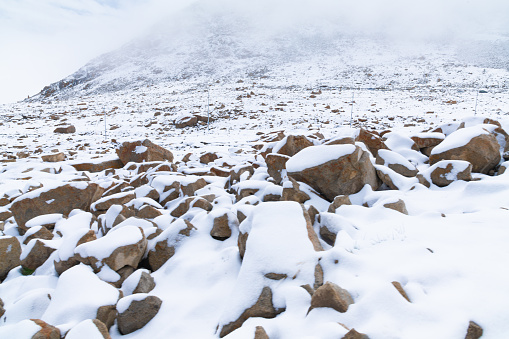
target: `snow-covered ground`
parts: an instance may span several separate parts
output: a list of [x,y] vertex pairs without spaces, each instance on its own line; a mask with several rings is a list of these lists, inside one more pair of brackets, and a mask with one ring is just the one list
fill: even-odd
[[[484,328],[483,338],[505,338],[509,332],[509,275],[505,265],[509,260],[507,221],[509,217],[509,173],[498,176],[475,174],[476,181],[459,181],[443,188],[410,185],[407,190],[364,190],[349,197],[354,204],[340,207],[335,213],[327,213],[329,202],[313,196],[313,205],[322,212],[322,219],[340,228],[334,247],[320,241],[325,250],[319,254],[279,252],[277,240],[249,239],[259,250],[249,259],[241,263],[237,241],[238,229],[224,242],[210,237],[212,211],[186,215],[198,230],[179,246],[174,256],[152,275],[157,285],[151,293],[164,301],[156,317],[142,329],[123,337],[115,325],[110,329],[111,338],[217,338],[217,326],[226,324],[240,308],[254,304],[262,284],[258,279],[265,263],[296,275],[296,281],[275,281],[274,306],[285,305],[287,310],[273,319],[251,318],[226,338],[253,338],[256,326],[263,326],[270,338],[340,338],[352,327],[374,339],[465,338],[470,320]],[[354,54],[294,61],[260,74],[226,73],[216,77],[196,76],[107,92],[58,93],[54,96],[0,106],[0,149],[1,153],[0,196],[75,179],[80,174],[68,164],[82,160],[115,158],[115,150],[121,141],[147,139],[172,151],[180,172],[192,173],[193,167],[180,161],[187,154],[217,153],[216,166],[264,162],[255,146],[265,144],[265,137],[272,132],[310,135],[320,133],[326,139],[352,134],[352,129],[389,130],[407,137],[448,123],[451,130],[470,117],[495,119],[509,132],[509,70],[480,67],[462,60],[449,50],[420,50],[407,57],[395,57],[398,53],[380,50],[376,57],[359,57],[358,49]],[[7,312],[0,320],[0,338],[30,338],[31,328],[26,327],[25,319],[40,318],[64,331],[93,316],[93,306],[116,303],[117,289],[105,284],[84,265],[69,270],[59,280],[51,260],[26,277],[16,267],[0,286],[0,296]],[[307,282],[310,265],[320,258],[325,281],[332,281],[351,293],[354,302],[344,314],[327,307],[309,310],[311,296],[297,284]],[[212,177],[208,186],[219,198],[217,208],[235,212],[241,208],[223,189],[226,178]],[[211,117],[210,122],[177,130],[174,119],[194,113]],[[39,155],[63,151],[67,159],[57,163],[43,163]],[[405,200],[408,216],[382,206],[398,199]],[[279,215],[264,202],[259,210],[298,225],[295,215]],[[301,241],[299,231],[281,242],[282,248]],[[264,165],[250,178],[268,184]],[[75,125],[76,133],[54,134],[55,127]],[[4,232],[23,240],[13,223],[6,222]],[[105,172],[88,174],[92,181],[103,182],[111,179]],[[403,286],[411,302],[406,301],[391,284],[395,280]],[[163,229],[169,227],[168,219],[162,218],[158,226]],[[63,248],[63,237],[53,240],[55,247]],[[211,167],[191,161],[198,170]],[[270,232],[259,227],[258,238]],[[366,51],[381,47],[364,44]],[[241,222],[240,231],[248,226]]]

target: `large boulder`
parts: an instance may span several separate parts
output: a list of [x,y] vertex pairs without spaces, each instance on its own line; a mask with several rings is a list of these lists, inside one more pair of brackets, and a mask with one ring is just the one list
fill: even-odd
[[471,173],[472,171],[472,164],[466,161],[456,160],[443,160],[438,162],[430,168],[430,176],[432,183],[440,187],[445,187],[453,182],[458,180],[471,181],[472,177]]
[[20,265],[21,245],[16,237],[6,236],[2,236],[0,239],[0,282],[5,279],[10,270]]
[[115,151],[124,165],[130,162],[134,162],[138,163],[142,162],[163,161],[167,160],[172,163],[174,158],[172,152],[164,148],[153,143],[150,140],[146,139],[142,141],[141,140],[132,142],[125,142]]
[[145,294],[137,294],[120,299],[117,305],[118,314],[118,328],[121,334],[125,335],[140,329],[156,316],[162,304],[162,300],[155,296],[148,296]]
[[380,149],[387,149],[387,147],[382,138],[373,132],[370,132],[361,128],[355,140],[361,142],[363,142],[372,154],[376,157]]
[[289,135],[277,143],[271,152],[275,153],[288,156],[292,156],[296,154],[306,147],[313,146],[313,142],[309,140],[306,136],[302,135]]
[[29,220],[39,215],[57,213],[68,214],[74,209],[79,209],[88,211],[92,202],[96,200],[105,190],[95,183],[78,182],[65,184],[49,187],[43,187],[22,195],[13,201],[11,209],[20,232],[23,235],[26,231],[25,223]]
[[306,183],[323,195],[331,202],[337,195],[348,195],[357,193],[368,183],[375,191],[379,186],[379,181],[374,167],[367,152],[363,151],[360,147],[353,145],[333,145],[331,146],[314,146],[306,148],[288,160],[286,164],[288,175],[299,181]]
[[489,130],[491,126],[495,127],[495,125],[481,125],[477,126],[460,129],[452,133],[441,143],[434,148],[429,159],[431,166],[442,160],[463,160],[472,163],[472,172],[487,174],[497,166],[501,159],[500,150],[500,146],[496,138]]

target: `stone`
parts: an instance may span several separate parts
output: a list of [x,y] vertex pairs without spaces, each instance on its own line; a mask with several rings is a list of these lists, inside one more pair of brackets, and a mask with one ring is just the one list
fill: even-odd
[[238,319],[225,325],[221,329],[219,337],[222,338],[237,329],[241,327],[244,322],[248,319],[254,317],[260,317],[269,319],[274,318],[283,311],[279,309],[275,309],[272,300],[272,291],[269,286],[265,286],[262,290],[260,295],[257,300],[256,303],[247,309],[240,315]]
[[138,283],[132,293],[134,294],[139,293],[148,293],[154,289],[156,285],[154,279],[150,274],[146,272],[142,272]]
[[232,232],[230,224],[234,224],[238,225],[238,221],[235,215],[232,213],[225,212],[225,213],[213,219],[213,227],[210,234],[214,239],[218,240],[223,241],[229,238],[232,234]]
[[276,184],[280,184],[282,182],[283,170],[286,170],[285,166],[286,162],[291,158],[285,155],[273,153],[268,153],[265,159],[267,166],[268,174],[275,180]]
[[407,294],[400,283],[396,281],[393,281],[392,284],[401,295],[403,297],[409,302],[411,302]]
[[372,132],[370,132],[362,128],[361,128],[355,140],[359,142],[363,142],[375,158],[377,156],[378,152],[378,150],[383,149],[387,149],[387,147],[384,142],[383,142],[381,137]]
[[168,228],[151,241],[156,244],[148,251],[148,265],[152,271],[156,271],[174,255],[177,247],[178,247],[185,237],[189,237],[196,229],[188,220],[181,219],[180,224],[172,224],[173,227]]
[[198,178],[194,181],[189,182],[186,184],[181,184],[181,189],[184,195],[190,196],[190,197],[195,195],[197,191],[205,187],[208,183],[202,178]]
[[458,180],[471,181],[472,177],[471,173],[473,168],[472,164],[466,161],[456,160],[443,160],[438,162],[430,168],[431,171],[430,176],[432,183],[440,187],[444,187],[447,186],[453,182]]
[[59,153],[55,153],[44,155],[41,156],[41,159],[45,162],[57,162],[64,161],[66,158],[64,153],[60,152]]
[[88,319],[81,322],[66,333],[65,338],[68,339],[81,339],[86,333],[86,337],[90,339],[111,339],[107,326],[101,321],[97,319]]
[[[138,300],[131,300],[126,309],[121,312],[119,310],[118,320],[117,318],[119,332],[124,335],[134,332],[142,328],[157,315],[162,304],[162,300],[156,296],[148,296],[144,299]],[[119,303],[122,301],[122,298]]]
[[101,172],[110,169],[121,169],[124,165],[120,159],[113,159],[109,160],[93,161],[73,162],[69,164],[78,171],[85,171],[93,173],[97,172]]
[[[500,146],[495,136],[479,126],[464,128],[450,134],[439,146],[434,148],[429,159],[431,166],[442,160],[463,160],[472,163],[472,172],[487,174],[497,166],[501,159],[500,150]],[[465,145],[458,146],[457,140],[469,140]]]
[[43,265],[50,256],[56,249],[46,244],[46,242],[42,240],[38,239],[34,239],[30,241],[34,243],[33,245],[29,244],[24,250],[25,251],[29,250],[28,254],[21,260],[21,265],[24,269],[28,270],[33,271],[42,265]]
[[64,127],[58,127],[52,132],[57,133],[66,134],[75,133],[76,131],[76,130],[75,126],[71,125]]
[[21,235],[24,235],[27,229],[24,224],[29,220],[37,216],[44,214],[60,213],[67,215],[74,209],[80,209],[89,212],[91,203],[96,200],[105,190],[95,183],[77,182],[78,183],[64,184],[53,188],[47,189],[44,187],[25,194],[15,199],[11,206],[11,210]]
[[125,205],[130,201],[136,198],[135,193],[133,192],[123,192],[114,194],[101,198],[95,202],[91,206],[91,211],[104,211],[108,210],[111,206],[116,205]]
[[283,189],[281,199],[281,201],[294,201],[299,203],[303,203],[309,200],[310,196],[306,193],[300,190],[300,186],[297,181],[290,177],[283,185]]
[[191,127],[196,126],[198,122],[198,118],[196,116],[190,115],[188,116],[184,116],[177,119],[175,119],[174,124],[176,128],[180,128]]
[[163,214],[161,211],[154,207],[149,205],[144,205],[136,212],[136,216],[139,218],[144,219],[153,219]]
[[376,158],[376,164],[385,166],[391,169],[397,173],[406,177],[415,177],[418,172],[417,168],[412,164],[403,156],[393,151],[383,149],[378,151],[378,154]]
[[172,152],[160,146],[155,144],[146,138],[145,140],[141,141],[142,140],[131,142],[125,142],[115,151],[124,165],[130,162],[140,163],[144,162],[161,161],[166,161],[173,162],[174,158]]
[[479,339],[483,334],[483,330],[481,326],[476,323],[472,321],[470,321],[469,324],[465,338],[466,339]]
[[0,297],[0,319],[5,313],[5,311],[4,306],[5,306],[3,301]]
[[292,156],[296,154],[306,147],[312,146],[315,144],[306,137],[307,136],[301,135],[289,135],[277,143],[273,148],[272,152],[288,156]]
[[[349,145],[334,145],[332,146],[320,146],[308,147],[289,160],[286,165],[289,176],[298,181],[304,182],[323,195],[327,200],[332,201],[337,195],[348,195],[358,193],[368,183],[375,191],[379,186],[379,180],[376,174],[375,168],[371,162],[368,152],[363,151],[359,146]],[[302,168],[301,163],[308,163],[307,160],[315,152],[324,152],[342,154],[338,158],[320,163],[312,163],[306,168]]]
[[60,339],[61,337],[61,333],[59,329],[58,328],[48,324],[45,322],[39,319],[32,319],[30,320],[37,324],[37,325],[41,327],[41,328],[38,332],[33,335],[31,339]]
[[256,326],[255,331],[254,339],[270,339],[265,330],[262,326]]
[[178,218],[182,216],[186,213],[192,208],[200,208],[206,211],[211,211],[213,207],[211,203],[205,199],[200,197],[188,197],[183,200],[177,207],[170,212],[171,216]]
[[52,240],[54,236],[53,233],[43,226],[38,226],[36,227],[30,228],[28,232],[25,235],[25,237],[23,241],[23,244],[27,245],[26,244],[33,239]]
[[351,144],[355,144],[355,139],[352,137],[336,137],[323,144],[328,145],[334,145]]
[[99,322],[103,324],[108,331],[114,323],[118,316],[118,313],[116,309],[116,305],[103,305],[105,306],[100,306],[97,311],[96,318]]
[[391,209],[406,215],[408,215],[408,210],[407,212],[406,206],[404,201],[400,199],[399,199],[395,202],[387,203],[383,205],[383,207]]
[[16,237],[8,236],[0,236],[0,282],[5,279],[10,270],[20,265],[21,247],[20,243]]
[[320,236],[328,245],[333,246],[335,245],[335,243],[337,236],[337,232],[330,229],[325,225],[321,225],[319,231]]
[[[95,273],[99,272],[105,264],[114,271],[118,271],[125,266],[137,267],[144,255],[147,247],[147,240],[142,229],[135,226],[124,226],[108,233],[103,237],[80,245],[76,247],[75,252],[79,261],[87,265],[91,266]],[[108,244],[115,243],[115,248]],[[105,252],[105,249],[109,250],[110,252]]]
[[326,307],[332,308],[338,312],[343,313],[347,311],[349,306],[354,303],[353,299],[349,293],[349,292],[343,289],[337,285],[331,282],[327,282],[317,289],[314,293],[311,300],[311,306],[309,310],[310,311],[315,308]]
[[335,213],[338,208],[344,205],[352,205],[352,204],[348,195],[339,195],[334,198],[333,202],[329,205],[328,212],[333,213]]
[[199,159],[200,163],[204,164],[208,164],[212,162],[213,162],[219,158],[216,153],[208,152],[202,155],[201,155]]
[[368,339],[370,338],[366,335],[358,332],[354,329],[352,329],[341,338],[343,339]]
[[[74,266],[79,264],[81,262],[77,259],[77,255],[72,255],[72,256],[64,260],[54,261],[54,265],[56,272],[60,275],[67,270]],[[89,242],[97,239],[95,232],[93,230],[89,230],[78,240],[75,246],[76,247],[87,242]]]

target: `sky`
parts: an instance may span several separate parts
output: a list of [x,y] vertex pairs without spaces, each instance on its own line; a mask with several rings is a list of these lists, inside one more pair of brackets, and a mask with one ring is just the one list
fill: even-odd
[[208,7],[227,13],[238,10],[256,13],[261,20],[259,25],[265,30],[290,29],[295,25],[306,25],[326,22],[347,31],[366,33],[382,33],[389,36],[408,39],[451,38],[462,38],[484,33],[509,32],[509,0],[432,0],[422,1],[398,0],[192,0],[0,0],[0,103],[17,101],[38,93],[42,88],[71,74],[95,57],[118,48],[132,39],[147,34],[154,25],[185,7],[199,1],[206,2]]

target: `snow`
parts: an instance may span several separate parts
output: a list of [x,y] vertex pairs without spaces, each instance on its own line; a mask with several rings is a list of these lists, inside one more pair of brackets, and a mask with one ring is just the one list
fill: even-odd
[[289,159],[286,164],[286,168],[288,172],[297,172],[323,164],[329,161],[338,159],[344,156],[351,154],[355,151],[355,145],[337,145],[325,146],[312,146],[305,148]]
[[66,335],[66,339],[103,339],[103,336],[98,329],[91,319],[88,319],[81,322],[71,329]]
[[47,214],[38,216],[31,219],[26,222],[25,227],[29,228],[42,225],[50,224],[54,224],[63,218],[63,215],[58,213],[53,213],[55,214]]

